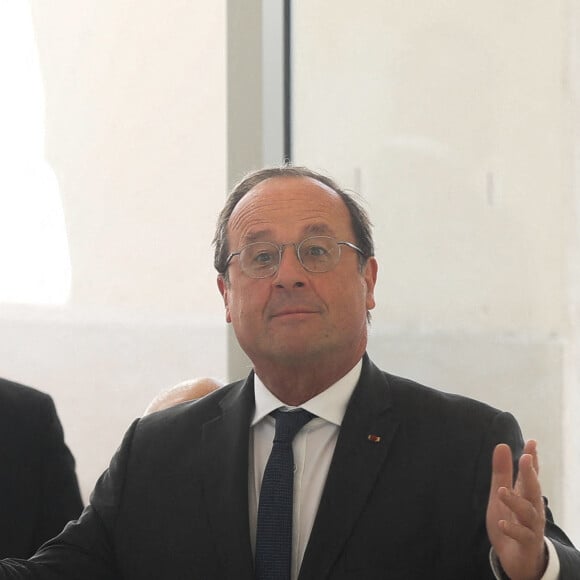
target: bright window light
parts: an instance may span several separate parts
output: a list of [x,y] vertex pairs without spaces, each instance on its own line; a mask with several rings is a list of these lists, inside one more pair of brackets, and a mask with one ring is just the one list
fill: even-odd
[[31,16],[28,3],[22,0],[0,0],[0,285],[0,303],[63,304],[69,299],[71,273],[69,251],[62,204],[58,183],[53,171],[44,158],[44,93]]

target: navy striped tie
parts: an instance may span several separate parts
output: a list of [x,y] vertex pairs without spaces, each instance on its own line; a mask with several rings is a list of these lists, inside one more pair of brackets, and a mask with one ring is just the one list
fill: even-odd
[[257,521],[256,550],[255,560],[256,580],[290,580],[291,567],[294,465],[292,442],[295,436],[302,427],[312,419],[314,415],[302,409],[284,412],[278,409],[270,414],[276,419],[276,428],[272,450],[265,469],[261,487]]

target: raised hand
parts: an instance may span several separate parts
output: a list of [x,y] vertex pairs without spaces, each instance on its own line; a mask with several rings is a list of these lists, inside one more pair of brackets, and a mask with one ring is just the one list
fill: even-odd
[[517,480],[513,486],[513,467],[511,450],[508,445],[502,444],[497,445],[494,451],[492,463],[492,476],[490,494],[487,512],[487,530],[490,541],[506,574],[513,580],[539,580],[544,573],[547,563],[544,540],[545,512],[538,475],[539,467],[536,442],[531,440],[526,443],[523,454],[520,459]]

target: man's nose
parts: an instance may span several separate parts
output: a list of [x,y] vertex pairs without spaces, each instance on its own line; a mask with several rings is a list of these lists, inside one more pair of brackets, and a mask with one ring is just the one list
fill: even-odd
[[293,287],[299,287],[303,286],[306,280],[306,272],[299,259],[296,251],[296,247],[292,244],[287,244],[283,249],[280,258],[278,269],[274,277],[273,282],[276,286],[288,288]]

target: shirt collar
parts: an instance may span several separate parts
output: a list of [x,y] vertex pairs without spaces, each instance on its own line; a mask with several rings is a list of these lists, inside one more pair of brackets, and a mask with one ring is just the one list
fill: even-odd
[[[301,405],[300,407],[331,423],[340,427],[349,401],[359,379],[362,367],[362,358],[348,373],[324,391]],[[288,409],[292,408],[281,402],[263,383],[255,373],[254,382],[255,410],[251,425],[254,426],[273,411],[279,408]]]

